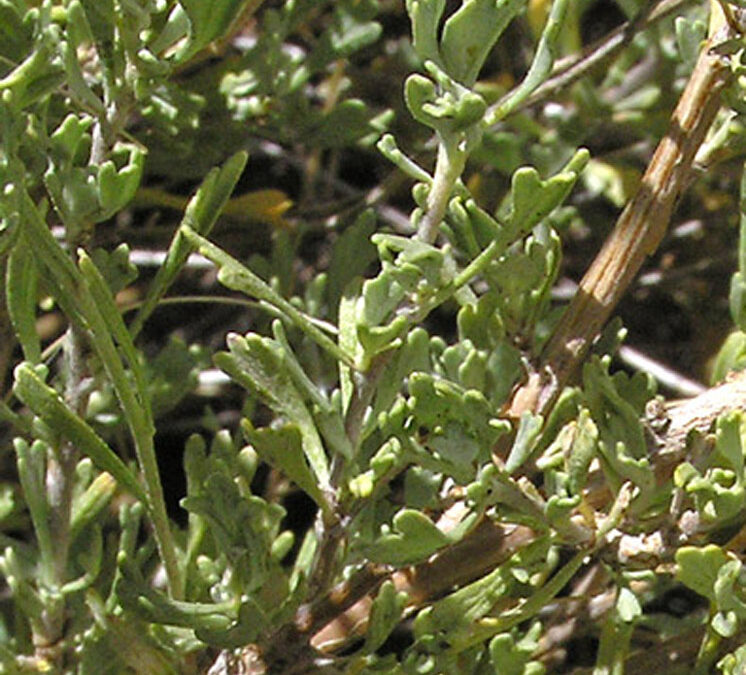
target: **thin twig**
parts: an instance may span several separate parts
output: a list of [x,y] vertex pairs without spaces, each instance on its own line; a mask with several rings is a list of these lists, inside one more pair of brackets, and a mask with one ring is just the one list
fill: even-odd
[[676,395],[684,397],[696,396],[705,392],[706,388],[703,384],[687,377],[674,369],[631,346],[623,345],[618,352],[619,360],[638,371],[649,373],[662,385]]

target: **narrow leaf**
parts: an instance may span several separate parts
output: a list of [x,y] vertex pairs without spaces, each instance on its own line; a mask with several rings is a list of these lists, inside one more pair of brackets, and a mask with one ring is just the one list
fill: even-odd
[[559,37],[571,0],[554,0],[551,10],[540,39],[534,59],[526,76],[519,86],[515,89],[502,101],[497,104],[495,108],[488,113],[487,124],[491,126],[503,119],[512,112],[541,84],[549,77],[555,60]]
[[143,414],[152,430],[152,421],[145,373],[130,334],[126,327],[109,288],[100,272],[86,252],[81,249],[78,252],[80,269],[86,282],[87,288],[103,319],[109,332],[118,344],[129,366],[135,381],[135,391]]
[[6,273],[6,301],[9,315],[15,332],[23,351],[26,360],[37,363],[41,360],[41,345],[39,336],[36,330],[36,311],[38,276],[37,268],[25,237],[21,235],[13,249],[8,261]]
[[407,601],[407,595],[403,593],[398,593],[392,581],[386,581],[382,586],[371,607],[364,649],[365,653],[373,653],[383,644],[400,620],[402,613]]
[[100,470],[109,472],[130,493],[147,506],[149,501],[142,487],[133,473],[127,466],[96,433],[87,423],[70,411],[57,392],[45,384],[29,363],[25,362],[17,366],[14,372],[15,378],[14,391],[20,400],[25,404],[49,426],[73,443],[82,453],[89,457]]
[[[188,203],[181,225],[188,226],[198,233],[205,235],[209,233],[229,198],[247,162],[248,154],[243,150],[231,156],[221,168],[213,168],[202,183],[194,196]],[[149,287],[148,292],[131,326],[133,338],[138,335],[148,317],[154,310],[194,249],[194,245],[185,240],[181,226],[176,232],[169,247],[166,258]]]

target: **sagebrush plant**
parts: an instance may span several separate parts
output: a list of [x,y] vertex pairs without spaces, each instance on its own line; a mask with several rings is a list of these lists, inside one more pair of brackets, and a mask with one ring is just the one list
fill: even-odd
[[[740,2],[529,0],[220,0],[0,0],[0,208],[2,421],[0,671],[11,673],[428,673],[655,672],[742,673],[746,667],[746,572],[741,561],[746,523],[743,397],[738,378],[698,399],[701,410],[682,422],[657,394],[654,377],[611,365],[625,332],[612,321],[589,350],[578,348],[570,382],[526,405],[532,377],[552,377],[551,341],[561,329],[563,275],[581,272],[619,209],[628,202],[692,70],[703,52],[722,72],[722,106],[706,139],[698,139],[686,212],[700,227],[678,228],[690,250],[703,222],[733,242],[746,187],[737,195],[745,139]],[[746,364],[746,215],[741,214],[739,252],[721,263],[735,269],[730,294],[709,304],[736,323],[713,368],[718,379]],[[693,289],[682,282],[678,302],[692,303]],[[666,599],[679,592],[687,605],[670,609]],[[623,26],[596,26],[607,11]],[[666,173],[655,186],[677,191]]]

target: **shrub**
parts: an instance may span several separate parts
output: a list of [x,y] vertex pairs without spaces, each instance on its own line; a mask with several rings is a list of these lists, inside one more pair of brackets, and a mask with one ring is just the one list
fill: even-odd
[[[746,358],[746,219],[735,197],[743,144],[741,9],[735,3],[522,1],[368,0],[179,0],[0,0],[0,258],[3,264],[2,421],[0,662],[3,672],[158,673],[414,673],[669,672],[743,672],[744,602],[744,380],[735,374]],[[639,271],[661,245],[633,299],[650,288],[689,311],[693,337],[682,337],[648,304],[621,310],[661,353],[683,344],[692,372],[730,309],[734,327],[712,367],[719,384],[706,391],[679,375],[662,380],[669,393],[700,393],[689,401],[665,402],[649,366],[631,367],[620,321],[609,320]],[[692,262],[672,284],[671,262],[697,259],[732,277],[731,290],[697,291]],[[566,307],[561,293],[588,268]],[[742,237],[735,257],[731,229],[739,216]]]

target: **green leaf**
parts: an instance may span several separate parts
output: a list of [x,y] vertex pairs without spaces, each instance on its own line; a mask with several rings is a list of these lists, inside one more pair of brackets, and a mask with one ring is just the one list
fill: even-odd
[[101,248],[94,249],[89,256],[103,277],[112,294],[115,295],[125,288],[137,278],[138,274],[137,268],[130,260],[130,249],[126,243],[121,243],[114,251],[109,252]]
[[576,543],[586,543],[592,538],[593,534],[590,530],[577,522],[573,522],[572,517],[582,502],[580,495],[564,496],[553,494],[547,500],[545,514],[546,520],[550,525],[564,541]]
[[675,559],[677,564],[676,577],[683,584],[700,595],[712,601],[715,601],[715,584],[720,568],[730,560],[735,560],[734,555],[726,552],[718,546],[711,544],[701,548],[689,546],[680,547],[676,552]]
[[[27,231],[34,237],[37,264],[46,268],[48,277],[55,281],[53,289],[58,302],[68,316],[83,333],[87,333],[114,387],[131,431],[139,464],[142,470],[147,488],[149,510],[154,523],[159,550],[163,557],[172,591],[178,596],[181,591],[179,570],[163,497],[163,493],[153,445],[154,432],[143,372],[134,346],[106,284],[86,254],[81,255],[82,274],[58,245],[28,194],[24,192],[22,205],[26,220]],[[38,405],[46,405],[45,412],[56,417],[68,427],[68,434],[73,433],[87,445],[87,451],[93,460],[121,481],[127,481],[128,475],[122,471],[123,464],[115,462],[116,457],[100,439],[80,419],[67,409],[55,393],[22,364],[18,373],[27,377],[18,381],[19,391],[36,391]],[[116,338],[134,374],[136,387],[132,387],[115,344]],[[133,479],[123,483],[127,488],[139,497],[144,494]]]
[[354,10],[354,5],[346,7],[344,3],[338,3],[335,25],[332,30],[325,33],[321,40],[322,46],[328,39],[329,47],[329,52],[331,59],[345,58],[375,42],[381,36],[382,28],[378,22],[361,20],[362,18],[355,17],[350,10]]
[[516,437],[505,465],[505,469],[508,474],[512,474],[526,462],[531,456],[535,448],[540,437],[543,424],[543,418],[532,414],[526,410],[521,417]]
[[441,548],[449,544],[451,540],[426,516],[418,511],[407,509],[402,509],[394,517],[392,530],[384,529],[383,533],[366,551],[369,558],[375,562],[400,566],[418,563],[425,559]]
[[509,229],[499,224],[497,220],[478,206],[472,198],[465,199],[456,196],[449,204],[449,213],[451,225],[460,247],[465,249],[472,258],[477,258],[481,252],[493,242],[498,241],[500,248],[496,253],[495,258],[503,252],[505,247],[513,242],[507,239],[506,235],[511,236]]
[[516,640],[514,633],[503,633],[494,637],[489,644],[489,651],[490,659],[493,669],[501,675],[543,675],[545,669],[539,663],[531,660],[532,655],[538,650],[542,627],[540,623],[535,622],[527,632],[520,640]]
[[405,317],[399,316],[388,324],[383,326],[372,326],[362,325],[358,326],[357,334],[360,344],[366,353],[367,360],[360,364],[361,369],[366,370],[370,357],[381,352],[399,347],[399,339],[407,327],[408,323]]
[[516,15],[526,5],[526,0],[464,0],[460,8],[448,18],[444,26],[440,47],[444,68],[449,75],[466,86],[472,86],[476,80],[483,64],[490,51],[508,25]]
[[491,127],[511,113],[541,84],[549,77],[558,51],[559,41],[568,8],[574,0],[554,0],[540,39],[534,58],[527,74],[521,84],[517,87],[489,113],[486,122]]
[[[595,665],[596,672],[617,673],[623,673],[626,658],[630,650],[630,641],[634,627],[634,619],[640,612],[639,604],[630,590],[625,587],[621,587],[618,592],[617,601],[613,611],[609,613],[602,627]],[[625,617],[631,619],[626,621]]]
[[373,130],[370,123],[374,114],[364,102],[358,99],[348,99],[343,101],[322,117],[319,124],[310,132],[314,142],[323,148],[340,148],[349,146]]
[[[46,608],[36,584],[31,577],[29,566],[21,557],[15,547],[8,546],[0,557],[0,570],[8,586],[12,596],[19,611],[24,614],[35,631],[43,630],[41,623],[42,617]],[[14,660],[14,665],[18,664]]]
[[740,330],[736,330],[727,337],[720,348],[715,358],[715,361],[712,367],[711,381],[713,384],[723,381],[729,372],[743,370],[746,366],[746,334]]
[[147,506],[149,501],[143,489],[135,476],[127,466],[91,428],[68,408],[55,390],[46,385],[29,363],[21,363],[14,371],[15,380],[14,393],[52,429],[73,443],[80,451],[91,459],[98,468],[111,474],[119,484]]
[[513,573],[514,569],[520,570],[526,573],[538,563],[543,565],[549,549],[549,542],[545,536],[536,540],[529,544],[507,562],[476,581],[469,584],[450,594],[419,613],[414,623],[415,637],[422,639],[426,637],[432,641],[442,641],[450,646],[470,639],[469,635],[474,634],[476,623],[490,612],[501,599],[505,598],[512,588],[519,585]]
[[372,210],[366,209],[355,219],[354,223],[345,229],[334,243],[332,251],[331,260],[327,274],[328,281],[326,289],[326,296],[330,307],[334,308],[338,306],[344,290],[353,279],[363,274],[368,267],[376,260],[376,250],[370,241],[371,236],[376,230],[376,216]]
[[675,29],[677,46],[683,62],[688,70],[692,70],[701,50],[702,41],[706,38],[707,28],[705,22],[698,20],[693,20],[687,17],[680,16],[675,19]]
[[[115,593],[122,607],[152,623],[180,626],[191,628],[202,635],[217,646],[235,647],[232,630],[239,626],[249,628],[241,622],[246,620],[251,626],[252,618],[244,616],[245,612],[237,611],[236,602],[228,601],[218,604],[176,601],[154,589],[144,578],[132,560],[126,554],[120,553],[118,557],[118,567],[120,574],[115,583]],[[249,641],[253,640],[259,626],[255,625],[257,618],[263,617],[263,613],[247,599],[244,605],[254,612],[254,630],[246,630],[246,635],[241,636]]]
[[[124,396],[122,389],[131,390],[130,384],[122,382],[117,382],[118,378],[111,372],[113,383],[127,415],[141,417],[145,428],[139,429],[142,433],[154,434],[152,416],[145,373],[140,357],[108,285],[88,254],[80,248],[78,252],[80,269],[90,296],[99,312],[109,334],[118,344],[121,351],[127,362],[134,377],[135,387],[132,392],[135,400],[128,404],[129,396]],[[138,422],[130,420],[136,442],[138,442],[137,434]],[[106,365],[111,371],[113,364],[107,361]],[[92,326],[94,333],[97,329]]]
[[746,487],[744,479],[744,460],[741,436],[742,417],[740,411],[724,414],[717,422],[714,451],[709,455],[709,465],[702,472],[687,462],[678,466],[674,475],[677,485],[684,488],[687,493],[693,495],[697,511],[703,522],[711,526],[716,523],[723,525],[730,522],[742,512],[746,493]]
[[[142,471],[147,491],[151,517],[153,521],[159,552],[164,561],[170,590],[176,598],[183,594],[181,573],[176,556],[176,549],[169,523],[159,469],[155,455],[154,440],[155,432],[144,370],[133,342],[109,289],[100,273],[84,251],[79,250],[80,268],[85,282],[80,286],[87,292],[78,294],[79,302],[83,305],[93,344],[112,382],[132,435],[139,465]],[[121,351],[128,363],[134,378],[134,388],[128,378],[120,356],[115,347],[114,340],[118,343]]]
[[746,645],[742,645],[732,653],[725,656],[716,664],[720,672],[724,675],[741,675],[746,669]]
[[99,203],[103,212],[100,217],[102,220],[112,216],[126,206],[133,198],[139,186],[145,161],[145,153],[137,146],[133,144],[120,144],[113,149],[116,154],[128,153],[123,168],[117,169],[113,161],[109,160],[103,163],[98,170]]
[[412,24],[413,43],[416,53],[423,61],[430,60],[440,62],[440,55],[437,38],[440,21],[446,4],[445,0],[406,0],[406,8]]
[[97,520],[99,516],[110,504],[116,491],[116,482],[113,476],[106,472],[102,472],[95,478],[82,494],[76,495],[72,508],[70,528],[70,535],[71,541],[75,542],[76,537],[90,525]]
[[68,229],[79,228],[88,222],[99,222],[109,218],[123,208],[134,196],[141,179],[145,158],[145,151],[138,144],[117,142],[110,154],[111,158],[97,165],[85,164],[82,155],[87,145],[93,142],[89,133],[92,120],[88,117],[72,115],[67,116],[50,137],[50,164],[44,175],[45,184],[55,207]]
[[41,343],[36,327],[36,315],[38,280],[38,271],[26,237],[20,236],[9,257],[6,270],[6,280],[5,284],[7,309],[17,338],[21,346],[26,360],[37,364],[41,359]]
[[180,227],[176,232],[169,247],[166,258],[150,285],[146,296],[131,326],[132,337],[137,336],[145,323],[197,245],[185,239],[182,227],[187,226],[199,234],[207,235],[212,228],[230,196],[247,162],[248,154],[244,151],[239,151],[226,161],[222,168],[213,168],[205,178],[195,194],[189,201]]
[[53,237],[41,214],[25,190],[21,197],[21,208],[24,219],[25,230],[24,235],[29,237],[34,245],[29,247],[35,258],[37,266],[44,271],[45,278],[54,279],[54,285],[50,290],[54,291],[54,296],[68,317],[84,330],[88,327],[80,308],[77,296],[77,288],[83,283],[78,270]]
[[[99,117],[105,116],[106,110],[100,98],[96,96],[85,79],[77,55],[77,49],[79,45],[72,42],[76,32],[72,30],[67,33],[71,40],[60,43],[64,66],[67,77],[67,86],[72,94],[82,106],[93,111]],[[80,3],[74,3],[74,7],[80,7]],[[84,15],[79,18],[85,19]]]
[[53,205],[63,223],[72,232],[80,231],[81,224],[96,220],[100,207],[95,177],[96,171],[95,167],[70,167],[63,169],[51,165],[44,175],[44,182]]
[[222,649],[233,650],[253,642],[267,626],[269,620],[261,608],[252,598],[249,597],[239,606],[237,620],[224,628],[218,620],[217,625],[211,621],[199,626],[195,630],[196,636],[206,643]]
[[418,430],[421,437],[419,444],[426,447],[427,451],[420,461],[429,468],[447,473],[460,483],[471,482],[476,466],[481,465],[490,458],[490,449],[505,430],[505,425],[495,422],[491,407],[480,391],[465,389],[450,381],[427,373],[415,372],[409,378],[410,396],[406,404],[412,415],[411,427]]
[[574,495],[579,495],[585,486],[589,475],[590,464],[598,451],[598,430],[586,409],[582,409],[575,424],[570,455],[566,461],[570,492]]
[[407,175],[412,178],[428,185],[432,182],[432,178],[428,172],[417,164],[399,149],[393,134],[384,134],[376,145],[380,152],[390,161]]
[[304,491],[322,509],[328,512],[330,507],[319,485],[318,479],[310,467],[302,447],[302,434],[296,425],[288,425],[278,428],[267,428],[255,429],[247,419],[242,419],[241,428],[247,440],[265,462],[282,473]]
[[148,387],[154,417],[158,417],[173,409],[187,396],[194,391],[199,382],[199,370],[207,365],[207,355],[202,348],[196,345],[188,346],[176,337],[172,336],[168,342],[150,361],[148,365]]
[[213,261],[219,267],[218,280],[225,286],[267,303],[286,316],[309,337],[338,360],[352,366],[352,359],[305,314],[284,298],[259,277],[232,257],[190,228],[182,225],[181,231],[186,239],[206,257]]
[[89,589],[85,597],[88,609],[97,622],[81,635],[79,675],[118,675],[128,671],[158,675],[176,675],[177,671],[173,657],[163,649],[162,643],[153,636],[145,622],[138,620],[130,613],[123,615],[119,609],[107,613],[107,606],[98,596],[96,592]]
[[731,282],[729,297],[729,304],[731,317],[735,325],[740,329],[746,328],[746,276],[740,271],[733,274]]
[[58,59],[54,56],[51,48],[45,44],[40,44],[26,59],[0,81],[0,92],[2,92],[4,102],[18,109],[23,109],[47,97],[64,82],[65,76],[64,70]]
[[731,559],[720,567],[714,586],[715,604],[720,611],[713,618],[712,627],[724,637],[732,637],[738,627],[738,623],[746,620],[746,602],[744,602],[744,588],[742,579],[743,565],[740,560]]
[[115,36],[116,17],[114,4],[114,0],[80,0],[86,15],[88,24],[95,40],[97,53],[109,75],[114,75],[116,70],[115,55],[115,50],[118,45]]
[[[329,400],[320,390],[316,383],[312,381],[298,360],[287,338],[282,322],[278,320],[274,320],[271,327],[275,342],[283,349],[284,364],[294,384],[304,399],[311,402],[316,409],[330,421],[337,411]],[[341,414],[336,416],[341,425]]]
[[504,326],[496,310],[498,301],[493,295],[487,293],[478,298],[476,303],[465,304],[459,311],[457,318],[460,339],[469,341],[478,349],[492,350],[503,343],[505,335]]
[[638,485],[643,492],[641,496],[643,502],[652,496],[655,483],[648,455],[647,446],[639,419],[645,399],[653,396],[645,376],[629,378],[624,372],[609,376],[610,357],[595,357],[583,365],[583,377],[587,406],[598,429],[601,442],[599,447],[605,460],[604,469],[611,480],[627,479]]
[[733,411],[718,418],[716,428],[716,451],[726,462],[735,473],[737,482],[743,483],[744,477],[744,452],[742,444],[742,415],[740,411]]
[[363,651],[370,654],[379,649],[399,622],[404,608],[406,606],[408,597],[406,593],[397,592],[393,582],[387,580],[382,585],[371,606]]
[[256,0],[225,0],[219,3],[204,2],[200,0],[180,0],[181,5],[185,11],[190,23],[190,33],[188,41],[179,49],[174,58],[177,63],[182,63],[215,40],[225,37],[233,22],[237,20],[247,7],[256,7],[261,3]]
[[438,119],[429,114],[425,111],[425,107],[429,102],[431,104],[437,100],[437,90],[434,82],[421,74],[416,73],[409,76],[405,82],[405,101],[410,112],[415,119],[423,124],[433,127],[438,124]]
[[528,232],[531,228],[547,216],[565,200],[589,158],[589,154],[587,150],[581,148],[561,172],[546,181],[541,179],[537,171],[531,167],[524,167],[519,169],[513,174],[512,183],[512,202],[511,229],[515,234]]
[[88,132],[93,124],[93,118],[72,114],[68,114],[51,135],[49,141],[50,153],[59,165],[72,164],[75,160],[82,143],[89,136]]
[[[183,508],[205,520],[209,526],[207,531],[216,550],[220,551],[220,558],[214,564],[214,574],[210,572],[210,585],[218,584],[222,589],[221,596],[237,599],[247,594],[254,594],[268,603],[264,605],[266,611],[273,611],[275,600],[287,591],[287,580],[272,552],[286,511],[278,504],[271,504],[260,498],[249,493],[245,486],[240,486],[233,475],[223,471],[215,471],[200,485],[198,491],[182,499],[180,503]],[[231,575],[219,583],[219,578],[227,569]]]
[[429,367],[429,338],[425,330],[418,327],[409,332],[401,347],[395,352],[379,382],[371,415],[371,423],[375,423],[379,413],[389,409],[395,398],[402,391],[402,384],[410,374],[416,371],[427,371]]
[[[359,341],[357,335],[357,306],[362,288],[362,279],[358,277],[351,280],[344,290],[339,302],[338,317],[338,342],[341,349],[346,353],[351,355],[357,363]],[[354,389],[352,368],[345,361],[339,361],[338,364],[341,396],[342,400],[342,413],[347,414]]]
[[719,612],[714,615],[711,622],[711,626],[716,633],[722,637],[727,638],[731,638],[736,634],[738,627],[738,619],[735,612]]
[[19,62],[31,51],[33,35],[28,25],[24,25],[23,7],[17,2],[9,0],[1,0],[0,5],[0,53],[10,64]]
[[[731,316],[737,328],[741,330],[746,329],[746,170],[742,172],[740,188],[740,199],[739,208],[740,212],[739,225],[738,269],[732,277],[729,301]],[[718,379],[724,378],[723,366],[731,364],[718,363],[720,371]],[[722,359],[719,353],[718,359],[719,363]],[[721,350],[721,355],[725,348],[725,344]]]
[[486,110],[486,103],[480,95],[464,87],[453,80],[432,61],[426,61],[426,67],[439,86],[430,79],[418,74],[409,75],[405,83],[405,101],[413,117],[422,123],[436,130],[445,138],[476,125],[481,121]]
[[632,590],[626,587],[620,587],[616,604],[616,611],[620,620],[624,622],[629,623],[639,618],[642,614],[642,608],[638,599]]
[[303,440],[303,449],[316,478],[322,487],[327,486],[329,478],[328,461],[314,421],[301,395],[296,388],[288,371],[284,351],[278,342],[250,333],[244,337],[231,333],[226,337],[230,351],[217,354],[214,359],[217,366],[229,374],[235,381],[256,394],[274,410],[283,415],[298,426]]
[[359,303],[358,320],[359,324],[366,327],[376,327],[387,319],[403,298],[407,290],[398,277],[398,273],[385,265],[383,271],[373,279],[366,280],[363,285],[363,302]]
[[82,4],[82,0],[70,0],[66,5],[66,16],[67,22],[66,29],[66,33],[71,42],[77,47],[84,43],[93,43],[94,37]]
[[43,567],[43,574],[47,577],[46,581],[51,581],[52,566],[54,562],[54,539],[50,530],[51,510],[46,498],[45,480],[47,453],[52,451],[42,440],[37,440],[30,446],[23,438],[16,438],[13,443],[16,452],[19,479],[32,521],[41,556],[41,560]]

